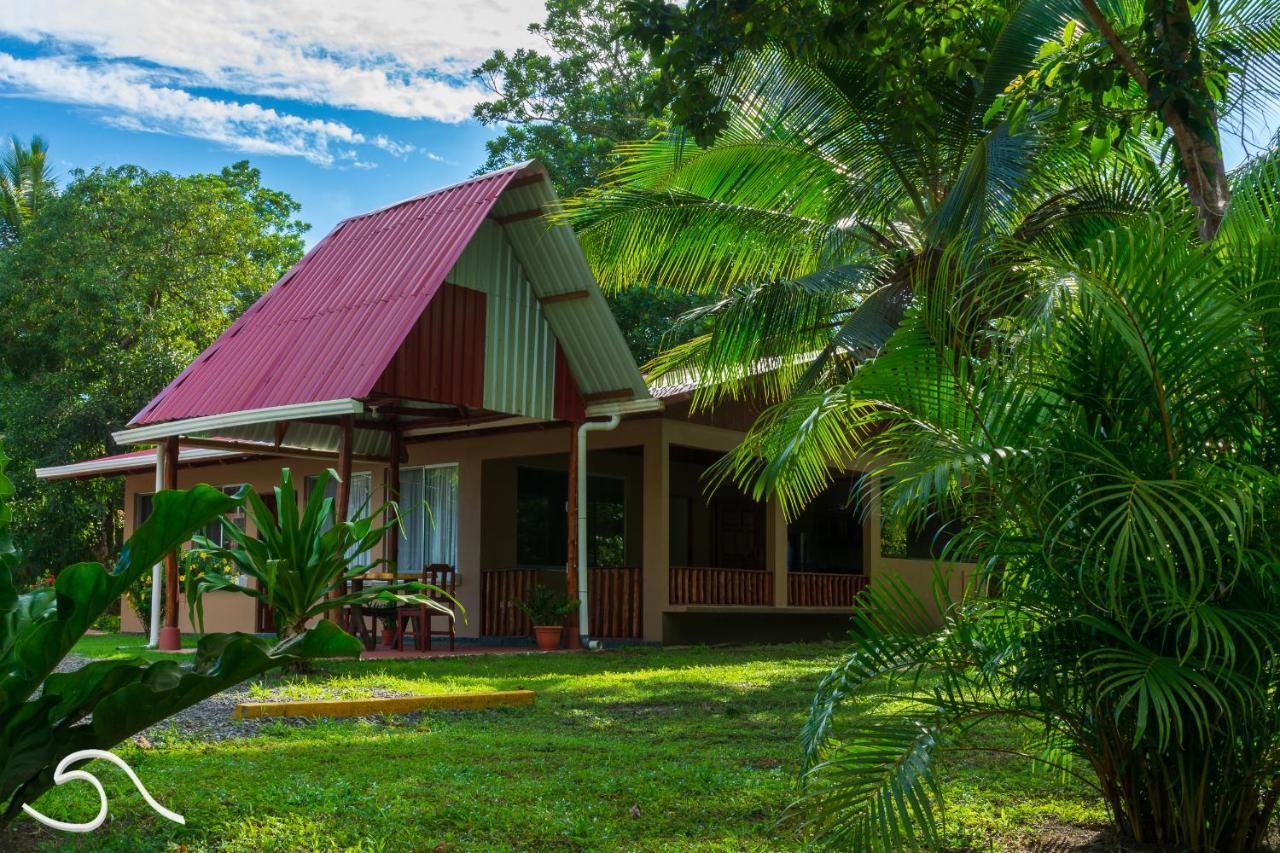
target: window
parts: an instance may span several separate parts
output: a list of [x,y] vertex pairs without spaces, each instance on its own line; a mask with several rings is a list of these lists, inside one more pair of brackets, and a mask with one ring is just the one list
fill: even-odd
[[445,465],[401,469],[401,497],[399,504],[404,530],[399,550],[399,574],[417,575],[426,567],[436,563],[457,567],[458,494],[458,469],[456,465]]
[[[945,549],[962,526],[963,520],[960,514],[947,508],[934,508],[923,521],[909,525],[881,524],[881,556],[888,558],[913,559],[937,559],[941,557]],[[883,496],[888,485],[887,477],[882,483],[881,492]]]
[[[568,519],[567,514],[568,472],[520,466],[517,470],[517,529],[516,558],[518,566],[565,568],[568,560]],[[621,566],[626,565],[625,480],[617,477],[589,476],[587,502],[588,540],[587,565],[597,567]]]
[[152,513],[153,507],[153,494],[149,493],[135,495],[133,526],[135,531],[149,518]]
[[[350,518],[371,511],[370,502],[372,482],[371,472],[355,472],[351,474],[346,516]],[[306,477],[304,500],[308,500],[320,479],[317,474]],[[338,482],[331,478],[326,485],[325,496],[336,500]],[[372,561],[371,553],[367,551],[356,558],[356,565],[370,565]]]
[[[135,495],[134,530],[141,526],[150,516],[153,510],[153,493]],[[220,521],[212,521],[199,532],[204,536],[219,546],[225,545],[225,532]],[[238,507],[226,516],[242,531],[246,528],[246,515],[243,507]],[[224,494],[235,495],[243,487],[239,484],[218,487]]]
[[846,477],[834,480],[788,527],[788,569],[793,571],[858,574],[863,572],[863,534],[862,511],[858,498],[859,478]]
[[[223,547],[228,544],[225,540],[225,531],[219,519],[209,523],[202,532],[205,537],[219,547]],[[242,506],[227,514],[227,518],[240,530],[245,530],[247,522],[245,511]],[[219,490],[228,495],[236,495],[242,487],[242,483],[219,487]]]

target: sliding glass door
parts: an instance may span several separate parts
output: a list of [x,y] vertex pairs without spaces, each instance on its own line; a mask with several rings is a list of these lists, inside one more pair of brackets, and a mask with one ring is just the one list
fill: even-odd
[[399,504],[404,526],[399,552],[399,575],[417,575],[426,567],[437,563],[457,567],[458,493],[458,469],[455,464],[401,469],[401,494]]

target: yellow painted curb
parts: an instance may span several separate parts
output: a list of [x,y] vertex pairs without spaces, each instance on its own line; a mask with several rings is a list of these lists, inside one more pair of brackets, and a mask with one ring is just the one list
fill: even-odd
[[292,701],[236,704],[234,719],[250,719],[270,717],[349,717],[407,713],[423,710],[478,710],[501,706],[532,705],[536,694],[528,689],[479,693],[422,695],[402,697],[342,700]]

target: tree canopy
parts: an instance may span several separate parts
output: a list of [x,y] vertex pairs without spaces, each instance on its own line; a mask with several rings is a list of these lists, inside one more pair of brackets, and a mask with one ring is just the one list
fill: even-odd
[[[650,106],[670,106],[675,120],[706,145],[725,129],[734,105],[721,96],[718,80],[738,55],[771,47],[803,60],[834,60],[856,54],[876,58],[875,81],[882,105],[897,104],[904,123],[930,121],[947,108],[939,93],[984,62],[994,45],[982,35],[1003,26],[1011,37],[1031,39],[1042,49],[1037,62],[1010,69],[1018,75],[987,118],[1009,117],[1014,131],[1028,111],[1055,107],[1085,146],[1096,152],[1131,130],[1172,148],[1180,175],[1199,214],[1202,240],[1214,236],[1230,197],[1221,142],[1222,120],[1255,114],[1280,88],[1280,12],[1267,0],[1232,0],[1195,4],[1185,0],[1143,0],[1139,2],[1032,0],[1011,4],[982,0],[946,0],[939,2],[832,3],[827,0],[750,0],[734,4],[695,0],[681,7],[659,0],[628,0],[626,33],[648,49],[659,75]],[[1007,28],[1010,15],[1024,23],[1026,30]],[[1044,39],[1045,32],[1061,32],[1061,39]]]
[[[217,173],[180,176],[130,166],[71,173],[68,183],[25,226],[20,240],[0,252],[0,389],[6,402],[0,425],[18,482],[30,477],[31,468],[111,452],[110,430],[119,428],[302,255],[305,225],[295,218],[300,206],[289,196],[262,185],[258,170],[241,161]],[[28,568],[61,565],[90,557],[106,560],[119,544],[121,487],[117,480],[37,484],[23,481],[14,508],[14,534]]]
[[[532,159],[543,161],[560,196],[567,197],[598,184],[617,162],[616,146],[656,135],[667,125],[665,119],[650,113],[655,77],[642,49],[618,36],[624,19],[619,0],[549,0],[546,19],[529,27],[546,42],[546,50],[497,51],[472,72],[493,97],[477,105],[473,114],[483,124],[503,127],[501,134],[486,143],[488,156],[481,172]],[[706,301],[656,285],[645,289],[605,291],[635,358],[643,362],[657,354],[676,317]]]

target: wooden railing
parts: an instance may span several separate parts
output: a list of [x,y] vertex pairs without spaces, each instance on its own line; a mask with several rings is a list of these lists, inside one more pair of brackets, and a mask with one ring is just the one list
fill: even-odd
[[602,638],[639,639],[643,636],[642,617],[642,572],[640,568],[623,567],[619,568],[588,568],[588,632],[591,637]]
[[[588,573],[588,630],[591,637],[617,639],[633,639],[642,637],[642,571],[638,568],[589,568]],[[565,592],[565,572],[561,570],[513,568],[482,571],[481,632],[482,636],[529,636],[533,630],[530,620],[513,602],[526,599],[535,587],[542,585]]]
[[672,566],[669,575],[669,602],[674,605],[730,605],[771,606],[774,602],[772,573],[767,571],[702,567]]
[[788,605],[793,606],[824,607],[847,607],[852,606],[856,594],[866,587],[868,579],[865,575],[807,572],[788,572]]
[[482,572],[481,611],[481,623],[480,632],[482,636],[529,636],[532,632],[532,626],[526,614],[514,604],[514,600],[525,600],[534,588],[542,584],[564,591],[564,573],[540,569],[513,568],[500,570],[487,570]]

